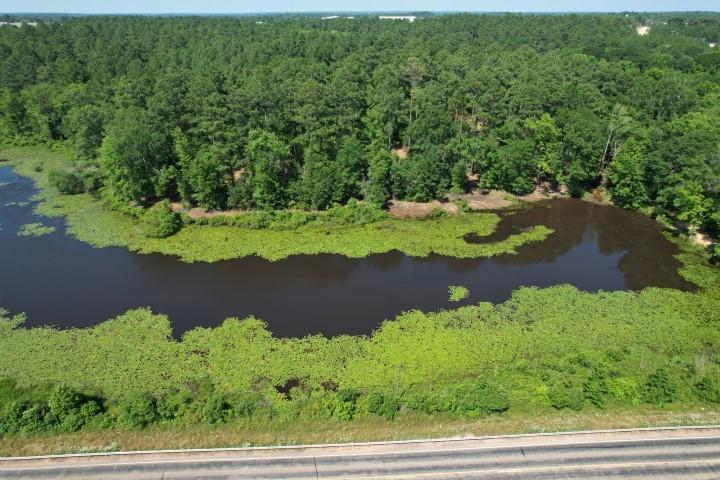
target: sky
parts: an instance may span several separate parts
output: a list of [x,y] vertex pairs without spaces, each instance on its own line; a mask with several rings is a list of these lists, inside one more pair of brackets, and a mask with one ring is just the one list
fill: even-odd
[[574,11],[581,12],[604,11],[720,11],[720,0],[239,0],[92,0],[0,0],[0,12],[51,12],[74,13],[250,13],[273,12],[348,11],[491,11],[561,12]]

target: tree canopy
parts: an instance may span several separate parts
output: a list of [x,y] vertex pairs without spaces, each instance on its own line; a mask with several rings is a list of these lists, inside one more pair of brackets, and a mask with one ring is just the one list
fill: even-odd
[[[429,200],[471,188],[464,176],[477,173],[479,185],[527,194],[543,181],[566,186],[575,196],[603,185],[623,207],[652,208],[717,233],[720,204],[720,52],[709,45],[718,41],[720,14],[631,15],[464,15],[425,16],[412,23],[383,21],[371,16],[324,20],[314,17],[228,18],[84,17],[44,20],[36,26],[0,27],[0,143],[67,143],[73,147],[80,163],[100,170],[103,188],[117,198],[149,206],[165,198],[207,208],[279,209],[293,207],[321,210],[354,198],[383,206],[389,199]],[[652,26],[649,35],[639,36],[634,29],[640,23]]]

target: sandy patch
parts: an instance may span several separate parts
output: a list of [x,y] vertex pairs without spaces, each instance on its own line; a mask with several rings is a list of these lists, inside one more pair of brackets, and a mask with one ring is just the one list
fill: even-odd
[[388,212],[391,216],[398,218],[423,218],[427,216],[436,209],[440,209],[450,214],[457,214],[460,210],[455,204],[447,202],[441,202],[436,200],[431,202],[420,202],[398,201],[390,201]]
[[184,213],[193,219],[235,215],[245,213],[244,211],[240,210],[214,211],[198,207],[187,209],[179,202],[171,202],[170,206],[173,211],[179,213]]
[[392,153],[397,156],[401,159],[405,159],[408,155],[408,150],[403,147],[399,147],[401,148],[396,148],[391,150]]
[[567,197],[568,195],[567,190],[564,186],[559,189],[555,189],[547,182],[536,187],[534,191],[529,194],[517,197],[520,200],[526,202],[536,202],[549,199]]
[[706,248],[708,248],[713,245],[714,242],[710,236],[702,232],[696,231],[690,235],[690,239],[695,243]]
[[495,210],[505,208],[514,205],[510,195],[505,192],[498,190],[476,190],[469,194],[460,195],[458,198],[466,201],[471,210],[479,211],[486,210]]

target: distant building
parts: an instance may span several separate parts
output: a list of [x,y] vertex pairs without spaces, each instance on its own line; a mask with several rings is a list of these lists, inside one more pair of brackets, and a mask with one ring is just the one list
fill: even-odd
[[0,22],[0,26],[11,26],[18,27],[18,28],[24,25],[33,26],[31,27],[35,27],[39,24],[36,22],[25,22],[27,23],[19,22]]
[[650,30],[650,27],[648,26],[637,26],[636,29],[637,34],[641,36],[645,36],[649,34]]
[[322,21],[323,20],[338,19],[340,17],[336,15],[332,16],[330,16],[322,17]]
[[707,45],[711,48],[715,48],[717,47],[717,43],[716,43],[712,42],[714,43],[710,43]]
[[402,20],[406,21],[413,22],[415,21],[417,17],[415,16],[379,16],[378,18],[381,20]]

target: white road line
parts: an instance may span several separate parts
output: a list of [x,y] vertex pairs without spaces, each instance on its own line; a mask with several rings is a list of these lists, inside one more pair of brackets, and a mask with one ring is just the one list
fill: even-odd
[[[307,455],[276,457],[275,456],[255,457],[198,458],[192,459],[145,460],[122,462],[77,464],[69,463],[64,465],[4,467],[0,468],[0,472],[6,471],[63,469],[72,468],[83,468],[163,464],[206,463],[265,461],[301,460],[347,457],[395,456],[399,455],[445,453],[475,451],[500,450],[506,450],[536,447],[590,446],[604,444],[648,443],[661,441],[688,441],[708,439],[715,440],[720,440],[720,436],[698,436],[694,437],[668,437],[633,439],[605,440],[578,442],[565,442],[492,446],[483,446],[459,448],[381,452],[353,453],[342,453],[322,455]],[[0,463],[2,465],[4,458]]]
[[[360,477],[353,477],[359,480],[365,479],[400,478],[410,478],[427,477],[436,478],[454,475],[493,474],[501,474],[551,471],[564,470],[575,470],[625,468],[631,467],[666,466],[700,464],[716,465],[720,467],[720,460],[695,460],[691,461],[668,461],[646,462],[603,464],[558,466],[548,467],[536,467],[474,470],[462,470],[450,472],[431,472],[427,473],[375,475]],[[324,480],[338,480],[347,479],[347,476],[343,477],[323,477]]]
[[[556,466],[544,466],[492,469],[458,470],[446,472],[435,472],[400,474],[390,474],[367,475],[355,477],[350,473],[349,475],[359,480],[366,479],[370,480],[374,479],[393,478],[397,479],[426,477],[437,478],[459,475],[490,474],[500,474],[561,471],[574,470],[590,470],[622,468],[634,468],[658,466],[664,466],[668,467],[675,466],[707,465],[720,467],[720,460],[699,460],[677,461],[664,461],[649,462],[608,463],[606,464],[579,464]],[[349,478],[348,473],[340,477],[321,477],[326,480],[345,480]],[[124,472],[113,472],[117,474],[124,475]]]

